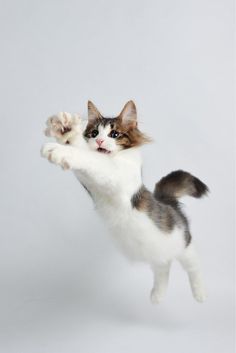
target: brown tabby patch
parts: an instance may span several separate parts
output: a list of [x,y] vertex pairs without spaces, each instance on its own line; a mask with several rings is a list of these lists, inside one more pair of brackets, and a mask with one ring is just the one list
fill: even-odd
[[188,222],[179,205],[175,203],[175,205],[163,203],[156,199],[152,193],[143,185],[142,185],[138,191],[132,196],[131,201],[131,205],[139,211],[145,212],[156,225],[156,226],[167,234],[171,232],[175,227],[180,227],[184,229],[185,243],[187,247],[191,243],[191,235],[189,229]]

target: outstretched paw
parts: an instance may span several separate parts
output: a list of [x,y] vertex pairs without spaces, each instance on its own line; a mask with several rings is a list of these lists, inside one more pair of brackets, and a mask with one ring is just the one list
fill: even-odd
[[73,147],[69,146],[64,146],[60,144],[56,143],[47,143],[42,147],[41,152],[42,157],[46,158],[51,162],[57,165],[60,165],[64,170],[68,169],[72,169],[75,165],[76,156],[74,155],[75,153]]
[[54,137],[58,140],[57,141],[64,144],[68,144],[72,142],[75,137],[82,133],[81,120],[81,118],[76,114],[73,115],[69,113],[65,112],[61,112],[56,115],[49,117],[46,123],[47,127],[45,131],[46,136]]

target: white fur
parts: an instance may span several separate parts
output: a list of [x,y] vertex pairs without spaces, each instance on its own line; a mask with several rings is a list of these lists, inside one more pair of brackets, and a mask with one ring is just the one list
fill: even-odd
[[106,223],[116,243],[130,259],[146,262],[150,265],[154,273],[154,285],[151,294],[152,303],[158,303],[163,299],[167,287],[169,271],[172,260],[178,259],[188,273],[193,294],[197,301],[205,300],[205,293],[200,271],[198,259],[192,243],[186,248],[183,229],[177,227],[170,233],[163,233],[146,214],[133,208],[130,201],[132,196],[142,184],[141,167],[142,163],[138,147],[120,151],[116,150],[113,145],[108,143],[106,136],[108,131],[100,127],[99,134],[105,140],[106,148],[110,148],[115,153],[105,154],[96,151],[95,142],[91,140],[89,144],[85,142],[81,135],[83,130],[78,128],[77,138],[73,140],[73,145],[64,145],[57,143],[46,143],[42,149],[42,156],[47,158],[52,162],[66,168],[72,169],[79,180],[90,192],[98,212]]
[[121,147],[115,143],[115,139],[108,136],[108,135],[111,130],[110,126],[109,125],[105,127],[101,126],[98,127],[98,135],[94,138],[90,138],[88,142],[88,144],[91,150],[97,150],[98,146],[98,145],[96,142],[97,139],[101,139],[104,141],[101,146],[103,148],[111,152],[117,152],[121,150]]

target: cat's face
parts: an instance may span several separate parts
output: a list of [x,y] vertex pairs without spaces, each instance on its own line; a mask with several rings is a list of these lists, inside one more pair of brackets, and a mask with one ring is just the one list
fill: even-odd
[[141,145],[150,141],[150,139],[139,130],[137,126],[137,114],[135,105],[133,101],[129,101],[118,116],[114,118],[106,118],[102,116],[93,103],[89,101],[88,104],[88,123],[84,133],[84,135],[91,149],[103,153],[109,154],[121,151],[121,150]]

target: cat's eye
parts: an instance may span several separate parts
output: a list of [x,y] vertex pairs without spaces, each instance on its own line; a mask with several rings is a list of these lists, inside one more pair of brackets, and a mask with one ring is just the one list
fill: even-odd
[[109,135],[110,135],[111,138],[117,138],[119,136],[119,132],[115,130],[112,130]]
[[96,129],[91,132],[91,137],[95,138],[98,134],[98,129],[97,131]]

